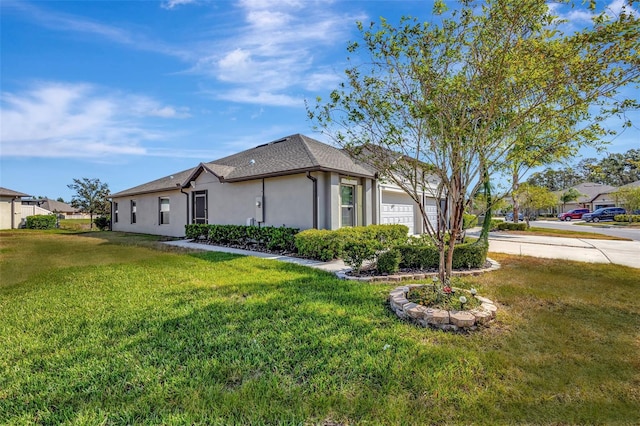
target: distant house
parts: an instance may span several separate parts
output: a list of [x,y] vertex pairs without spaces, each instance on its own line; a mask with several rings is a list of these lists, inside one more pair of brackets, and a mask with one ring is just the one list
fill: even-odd
[[22,215],[21,202],[22,197],[27,197],[30,195],[9,189],[0,187],[0,229],[15,229],[20,227],[23,217]]
[[[156,180],[112,194],[112,230],[172,236],[185,236],[185,224],[197,223],[295,227],[301,229],[337,229],[341,227],[374,224],[397,223],[407,225],[411,234],[423,232],[422,216],[416,203],[398,187],[381,181],[375,169],[354,160],[341,150],[300,134],[294,134],[218,160],[200,164],[193,168],[172,174]],[[431,223],[437,223],[436,200],[425,195],[423,201]]]
[[[559,211],[564,212],[577,208],[588,208],[593,211],[599,208],[612,207],[616,207],[618,202],[615,196],[615,192],[621,188],[636,187],[640,187],[640,181],[636,181],[619,187],[614,187],[609,185],[587,182],[582,183],[573,187],[582,195],[576,200],[569,203],[559,204]],[[559,197],[569,189],[558,191],[556,193]]]
[[36,206],[49,212],[52,213],[63,215],[65,219],[82,219],[89,218],[89,215],[81,212],[77,209],[66,203],[46,198],[41,199],[31,199],[23,200],[22,203],[25,206]]

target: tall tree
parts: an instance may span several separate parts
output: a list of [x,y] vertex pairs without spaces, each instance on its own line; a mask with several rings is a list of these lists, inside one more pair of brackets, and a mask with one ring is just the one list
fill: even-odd
[[98,179],[81,178],[83,179],[73,179],[74,183],[66,186],[76,192],[72,198],[71,205],[82,212],[90,214],[91,228],[93,228],[93,221],[94,215],[108,215],[110,211],[110,204],[107,197],[111,194],[107,184],[102,182]]
[[[346,71],[347,82],[331,93],[326,104],[319,98],[316,107],[308,110],[310,118],[339,145],[355,156],[375,166],[382,174],[405,190],[419,207],[425,228],[440,251],[440,278],[444,281],[450,278],[455,241],[462,230],[463,212],[484,181],[484,170],[489,175],[505,167],[508,154],[516,148],[519,136],[524,135],[540,152],[557,150],[557,145],[548,144],[550,134],[566,145],[597,139],[603,132],[599,123],[622,107],[634,104],[634,100],[616,101],[620,86],[639,81],[638,19],[629,12],[607,20],[602,14],[589,27],[568,35],[562,33],[562,26],[543,0],[488,0],[484,2],[461,0],[455,10],[445,13],[445,2],[437,1],[433,10],[438,22],[423,23],[405,16],[396,27],[383,19],[379,25],[373,23],[367,28],[358,23],[364,39],[349,46],[351,66]],[[431,226],[426,214],[425,193],[437,199],[446,198],[448,203],[437,204],[440,227]]]
[[562,212],[564,212],[566,204],[572,201],[574,201],[581,197],[582,195],[584,195],[574,188],[569,188],[561,194],[559,198],[562,203]]
[[[543,187],[538,187],[525,183],[520,185],[516,193],[519,204],[524,210],[524,217],[528,228],[530,225],[530,217],[534,215],[534,213],[541,209],[551,208],[557,205],[557,197],[554,193]],[[517,213],[514,211],[514,220]]]
[[632,214],[640,211],[640,186],[633,187],[627,187],[619,188],[614,194],[618,202],[627,209],[627,213]]

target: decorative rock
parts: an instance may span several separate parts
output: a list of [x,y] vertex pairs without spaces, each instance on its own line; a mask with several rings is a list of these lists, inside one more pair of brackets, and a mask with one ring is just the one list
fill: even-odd
[[403,311],[403,305],[404,305],[410,302],[405,298],[403,297],[395,297],[390,300],[390,304],[393,309],[399,311]]
[[474,315],[469,312],[465,311],[450,311],[450,323],[455,325],[459,327],[472,327],[475,323],[475,319]]
[[[410,289],[425,286],[417,284],[411,284],[397,287],[390,291],[389,296],[389,300],[390,306],[397,316],[403,319],[407,319],[424,327],[430,327],[440,329],[444,331],[473,330],[478,329],[478,325],[487,325],[496,315],[497,307],[488,299],[476,296],[477,299],[482,301],[481,307],[470,311],[446,310],[431,308],[418,304],[409,301],[406,296]],[[461,292],[466,291],[458,289]],[[391,280],[394,276],[389,277]]]
[[388,281],[394,282],[398,282],[402,281],[402,276],[396,275],[391,275],[387,277],[388,279]]
[[423,319],[426,311],[428,309],[424,306],[415,304],[417,305],[416,306],[409,309],[405,308],[409,305],[405,305],[403,308],[404,312],[410,317],[414,319],[419,320]]
[[481,306],[481,308],[490,313],[492,318],[495,318],[497,310],[497,308],[494,304],[488,303],[482,303]]
[[449,324],[449,312],[445,310],[427,308],[424,314],[424,318],[428,324],[435,325],[445,324]]
[[474,297],[482,303],[494,304],[494,302],[487,298],[480,296],[475,295],[477,296]]
[[408,315],[408,312],[409,310],[418,306],[418,304],[411,302],[408,303],[403,305],[402,309],[404,313]]
[[476,324],[484,325],[488,323],[493,317],[493,315],[489,311],[482,309],[475,309],[469,312],[475,317]]

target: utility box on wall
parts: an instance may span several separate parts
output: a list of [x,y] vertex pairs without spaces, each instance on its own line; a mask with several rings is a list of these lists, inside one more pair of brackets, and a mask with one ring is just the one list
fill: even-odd
[[264,222],[264,197],[262,196],[257,196],[255,200],[255,218],[256,222],[260,223]]

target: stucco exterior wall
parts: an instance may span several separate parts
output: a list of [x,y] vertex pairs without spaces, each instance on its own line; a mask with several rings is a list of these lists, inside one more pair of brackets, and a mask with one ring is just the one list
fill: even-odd
[[[203,190],[208,190],[208,222],[212,224],[223,224],[246,225],[248,219],[253,219],[257,222],[262,214],[262,226],[283,226],[305,229],[313,227],[313,185],[311,180],[306,178],[305,174],[253,180],[253,181],[220,183],[217,178],[213,177],[209,174],[201,174],[196,181],[196,186],[190,191]],[[260,198],[262,202],[262,213],[258,211],[256,203]]]
[[[115,219],[115,212],[112,211],[112,230],[117,231],[150,234],[177,237],[182,237],[185,235],[186,213],[186,196],[177,189],[173,191],[168,191],[118,198],[113,199],[113,203],[118,203],[117,223]],[[160,220],[160,204],[159,199],[162,197],[169,197],[169,224],[159,224]],[[131,201],[136,201],[136,223],[131,223]],[[112,203],[112,209],[116,206]]]
[[20,199],[15,199],[12,197],[0,197],[0,229],[7,229],[18,228],[20,224],[22,219],[21,210],[21,203]]

